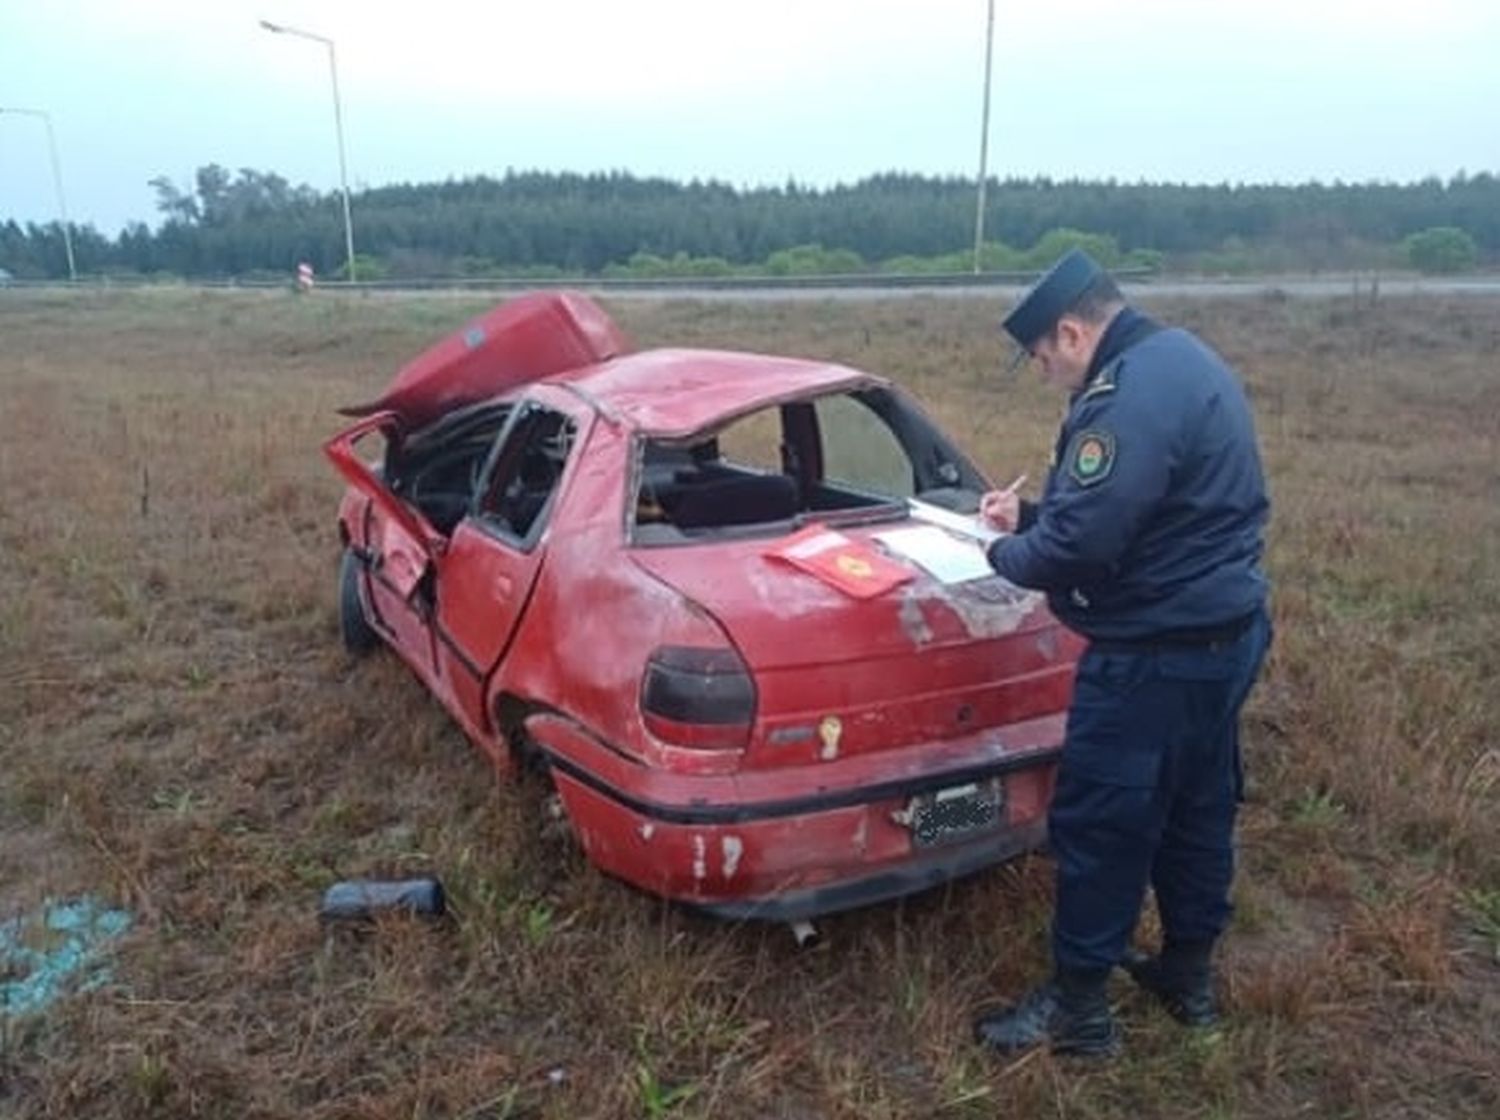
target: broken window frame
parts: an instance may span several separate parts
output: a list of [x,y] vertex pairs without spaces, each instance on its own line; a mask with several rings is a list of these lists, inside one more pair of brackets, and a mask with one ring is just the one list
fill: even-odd
[[[962,512],[974,512],[988,484],[981,473],[909,397],[890,387],[876,385],[768,403],[687,436],[655,436],[639,433],[633,442],[625,514],[627,543],[641,547],[673,547],[719,540],[774,536],[813,522],[845,525],[904,518],[912,497]],[[797,484],[797,508],[787,516],[749,522],[682,527],[669,520],[641,521],[640,514],[645,505],[641,489],[651,483],[647,476],[647,457],[651,448],[687,451],[716,442],[721,433],[755,414],[776,409],[781,423],[783,471],[769,472],[744,464],[727,464],[740,477],[791,477]],[[816,411],[817,401],[848,396],[870,410],[888,429],[912,466],[914,495],[875,494],[845,482],[834,484],[839,491],[861,501],[853,505],[822,509],[809,508],[806,490],[809,481],[822,487],[823,438]],[[657,493],[655,508],[667,512]]]
[[[377,473],[392,494],[423,517],[440,534],[447,538],[463,519],[471,515],[478,481],[509,425],[515,406],[514,400],[489,400],[451,412],[409,435],[396,431],[388,433],[383,464]],[[434,506],[439,502],[446,507],[441,513]],[[462,473],[462,486],[454,485]]]
[[[481,471],[472,496],[468,515],[485,533],[517,551],[527,553],[534,550],[549,523],[568,470],[579,449],[577,421],[567,413],[537,400],[525,399],[515,405],[494,444]],[[519,531],[496,507],[510,498],[509,491],[520,479],[530,453],[547,459],[550,484],[523,531]],[[540,426],[556,419],[557,430],[546,434]],[[549,441],[559,446],[546,447]]]

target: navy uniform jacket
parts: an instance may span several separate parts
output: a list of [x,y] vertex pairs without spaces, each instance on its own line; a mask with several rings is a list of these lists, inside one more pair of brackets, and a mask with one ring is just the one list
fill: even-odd
[[1242,388],[1223,360],[1187,331],[1163,328],[1128,307],[1106,329],[1083,387],[1074,395],[1058,439],[1041,503],[1024,503],[1018,532],[995,540],[988,552],[994,570],[1017,585],[1047,592],[1052,611],[1071,628],[1094,640],[1132,640],[1219,625],[1244,617],[1263,603],[1268,588],[1260,566],[1268,504],[1251,414]]

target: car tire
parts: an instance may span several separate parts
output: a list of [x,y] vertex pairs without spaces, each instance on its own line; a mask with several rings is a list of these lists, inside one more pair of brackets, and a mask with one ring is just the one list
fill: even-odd
[[369,623],[359,587],[359,576],[361,564],[350,549],[346,549],[341,556],[338,601],[340,633],[345,650],[358,656],[363,656],[374,650],[380,644],[380,636]]

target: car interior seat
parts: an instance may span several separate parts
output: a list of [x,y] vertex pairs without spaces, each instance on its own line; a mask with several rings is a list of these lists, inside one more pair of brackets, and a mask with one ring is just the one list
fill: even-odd
[[680,528],[689,529],[715,526],[752,524],[789,519],[798,511],[798,491],[795,481],[783,474],[717,477],[684,487],[677,494],[669,509],[672,521]]

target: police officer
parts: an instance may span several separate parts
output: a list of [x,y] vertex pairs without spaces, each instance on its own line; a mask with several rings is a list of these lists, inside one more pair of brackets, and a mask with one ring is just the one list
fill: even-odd
[[[993,569],[1017,585],[1044,591],[1057,618],[1089,640],[1078,666],[1049,824],[1049,845],[1057,865],[1051,977],[1013,1006],[976,1020],[980,1044],[1003,1053],[1048,1043],[1056,1053],[1114,1054],[1120,1042],[1106,994],[1107,979],[1118,964],[1183,1023],[1205,1026],[1217,1019],[1209,957],[1230,916],[1233,824],[1241,787],[1237,717],[1271,640],[1261,559],[1268,503],[1250,410],[1241,385],[1219,356],[1185,330],[1164,328],[1125,304],[1116,283],[1086,253],[1066,254],[1017,304],[1002,324],[1050,383],[1071,394],[1040,503],[1023,502],[1010,489],[985,495],[981,515],[1005,532],[988,550]],[[1148,956],[1128,949],[1148,882],[1154,890],[1165,938],[1158,954]]]

